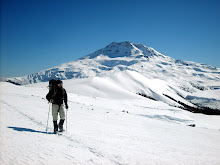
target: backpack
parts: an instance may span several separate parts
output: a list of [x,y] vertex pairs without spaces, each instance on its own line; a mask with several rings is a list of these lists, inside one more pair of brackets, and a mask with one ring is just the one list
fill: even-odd
[[[56,100],[57,96],[56,98],[58,88],[57,84],[61,81],[62,82],[61,80],[51,79],[49,82],[49,84],[48,89],[49,87],[49,92],[46,97],[48,98],[46,99],[52,103],[56,103],[57,101]],[[64,100],[64,88],[62,88],[62,92],[63,98]]]
[[49,91],[53,90],[51,89],[55,90],[57,85],[57,81],[59,81],[55,79],[51,79],[49,82],[49,86],[47,87],[49,87]]

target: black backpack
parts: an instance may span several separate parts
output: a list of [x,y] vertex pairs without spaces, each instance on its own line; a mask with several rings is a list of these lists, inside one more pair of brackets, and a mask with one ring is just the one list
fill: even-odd
[[[48,96],[49,96],[49,98],[47,97],[48,101],[52,101],[50,102],[54,103],[54,99],[56,98],[58,86],[56,85],[61,82],[63,82],[61,80],[51,79],[49,82],[49,87],[48,85],[49,91],[49,92],[47,96]],[[62,92],[63,98],[64,100],[64,90],[62,87]],[[50,92],[51,94],[50,93],[50,97],[49,94]]]
[[49,82],[49,86],[47,87],[49,87],[49,91],[53,90],[51,89],[55,90],[57,85],[57,81],[59,81],[55,79],[51,79]]

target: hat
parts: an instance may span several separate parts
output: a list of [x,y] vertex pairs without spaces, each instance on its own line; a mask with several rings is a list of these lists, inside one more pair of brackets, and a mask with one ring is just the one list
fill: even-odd
[[63,82],[61,80],[57,80],[57,84],[63,84]]

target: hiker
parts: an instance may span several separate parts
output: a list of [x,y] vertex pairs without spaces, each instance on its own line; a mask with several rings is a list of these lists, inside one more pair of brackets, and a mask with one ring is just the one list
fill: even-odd
[[[65,120],[65,114],[63,102],[65,103],[65,108],[68,109],[67,99],[67,95],[66,90],[62,87],[63,83],[61,80],[57,80],[52,79],[49,83],[49,92],[46,96],[46,99],[50,102],[52,103],[52,112],[54,128],[54,132],[55,134],[58,130],[58,127],[60,132],[63,132],[63,124]],[[58,117],[58,112],[60,116],[60,121],[58,125],[57,123]]]

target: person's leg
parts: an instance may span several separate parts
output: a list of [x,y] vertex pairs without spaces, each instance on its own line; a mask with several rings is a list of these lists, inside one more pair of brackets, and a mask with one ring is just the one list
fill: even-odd
[[54,128],[54,132],[57,132],[58,130],[57,119],[58,121],[58,115],[59,105],[55,104],[52,104],[52,113]]
[[63,131],[63,124],[65,120],[65,115],[64,106],[62,105],[60,105],[59,112],[60,118],[59,127],[60,131]]

